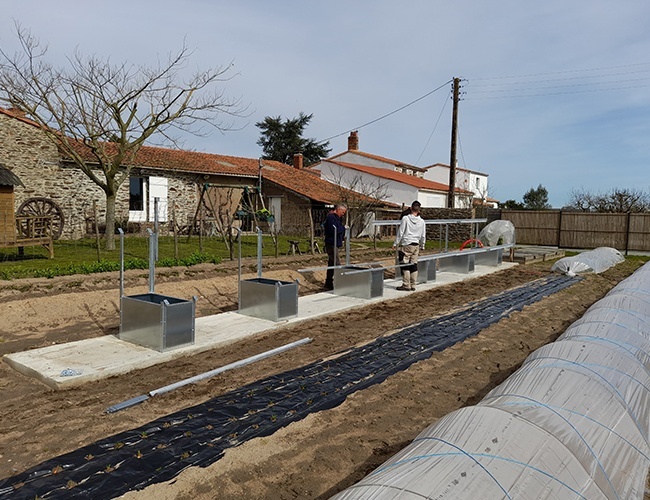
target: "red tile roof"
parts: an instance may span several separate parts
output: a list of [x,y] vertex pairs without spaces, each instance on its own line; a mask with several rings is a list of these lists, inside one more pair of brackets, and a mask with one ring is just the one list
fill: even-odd
[[337,158],[346,154],[354,154],[385,163],[391,164],[391,165],[404,167],[409,168],[420,171],[424,171],[426,168],[410,165],[399,161],[376,155],[358,150],[348,150],[341,153],[335,155],[326,159],[328,161],[335,160]]
[[[259,159],[238,157],[149,146],[142,146],[136,154],[130,166],[179,172],[183,172],[225,176],[235,176],[250,179],[257,179],[259,172]],[[337,203],[340,197],[340,187],[322,179],[317,172],[309,169],[298,169],[280,162],[269,160],[262,160],[262,177],[284,188],[318,202],[329,204]],[[77,142],[77,151],[87,162],[92,163],[96,161],[90,150],[81,143]],[[34,126],[40,125],[19,115],[14,112],[0,108],[0,112]],[[383,204],[387,206],[393,206],[392,202]]]
[[[448,169],[451,167],[447,164],[439,162],[425,167],[423,167],[423,170],[428,170],[434,167],[443,167]],[[488,176],[486,175],[489,175],[478,171],[460,167],[456,167],[456,170],[460,171],[464,171],[480,175]]]
[[[355,170],[367,173],[379,177],[403,183],[421,189],[426,189],[435,191],[448,192],[448,185],[424,179],[419,177],[398,172],[384,168],[376,167],[371,167],[344,162],[332,161],[330,159],[322,161],[331,163]],[[472,192],[457,188],[454,192],[472,194]]]
[[12,108],[8,109],[0,108],[0,113],[5,115],[19,120],[30,125],[40,128],[39,124],[25,117],[23,112],[17,109]]

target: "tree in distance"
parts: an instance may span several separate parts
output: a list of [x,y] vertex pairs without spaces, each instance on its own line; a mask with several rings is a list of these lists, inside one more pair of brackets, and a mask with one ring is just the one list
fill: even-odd
[[603,194],[599,193],[595,194],[583,189],[573,189],[569,196],[569,204],[564,208],[590,212],[611,213],[637,213],[650,211],[650,193],[636,188],[629,189],[625,188],[613,188],[612,190]]
[[504,209],[519,210],[539,210],[550,209],[551,206],[548,202],[548,192],[546,188],[540,184],[539,184],[537,188],[530,188],[523,196],[523,203],[517,201],[513,199],[510,199],[500,204],[500,208]]
[[263,150],[263,159],[272,160],[292,165],[294,154],[302,153],[305,166],[316,163],[330,154],[329,142],[318,144],[315,139],[307,139],[302,137],[305,129],[313,117],[313,114],[307,115],[300,111],[298,118],[282,120],[281,116],[275,117],[267,117],[262,121],[255,124],[261,131],[261,135],[257,143]]
[[552,208],[548,201],[548,190],[543,186],[540,183],[536,189],[531,187],[523,196],[523,201],[526,209],[535,210],[541,210],[548,209]]
[[184,73],[192,53],[184,43],[178,52],[169,55],[167,60],[153,67],[128,63],[114,64],[97,56],[83,56],[77,50],[68,59],[68,67],[57,67],[46,61],[47,48],[17,23],[16,32],[22,50],[12,55],[0,48],[0,103],[20,110],[41,127],[47,139],[56,145],[66,161],[71,161],[104,192],[106,200],[106,248],[115,249],[115,203],[119,188],[129,178],[137,152],[145,142],[155,136],[176,146],[178,141],[173,132],[188,132],[195,135],[205,135],[203,125],[222,131],[231,130],[234,125],[220,121],[224,114],[231,120],[244,114],[239,99],[227,99],[219,83],[232,79],[229,75],[232,65],[199,71],[185,79]]

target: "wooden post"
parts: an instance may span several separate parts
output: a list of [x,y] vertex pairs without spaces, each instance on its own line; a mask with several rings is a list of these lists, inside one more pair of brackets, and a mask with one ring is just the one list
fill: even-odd
[[450,157],[449,187],[447,204],[447,208],[454,208],[455,204],[454,194],[455,190],[456,172],[457,140],[458,107],[460,83],[460,78],[453,78],[453,97],[452,120],[451,140]]
[[631,212],[629,211],[628,210],[627,215],[626,231],[625,240],[625,253],[626,257],[628,255],[629,243],[630,230],[631,218]]
[[315,256],[315,246],[314,248],[315,240],[315,232],[313,216],[312,212],[312,208],[311,205],[308,209],[310,225],[310,246],[311,254]]

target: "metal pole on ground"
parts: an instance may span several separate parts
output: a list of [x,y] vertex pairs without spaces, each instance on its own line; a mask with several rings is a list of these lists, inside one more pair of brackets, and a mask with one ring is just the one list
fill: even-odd
[[262,235],[262,230],[258,227],[256,227],[257,233],[257,277],[260,278],[262,277],[262,254],[263,250]]

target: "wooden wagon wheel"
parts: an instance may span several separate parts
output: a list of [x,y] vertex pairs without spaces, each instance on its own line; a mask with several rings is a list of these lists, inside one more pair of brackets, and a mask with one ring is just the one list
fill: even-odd
[[[62,210],[58,204],[49,198],[41,197],[34,197],[26,200],[19,206],[17,216],[50,216],[52,220],[52,235],[53,239],[58,239],[62,234],[64,223],[64,215]],[[21,224],[20,229],[24,236],[28,236],[26,227]]]

